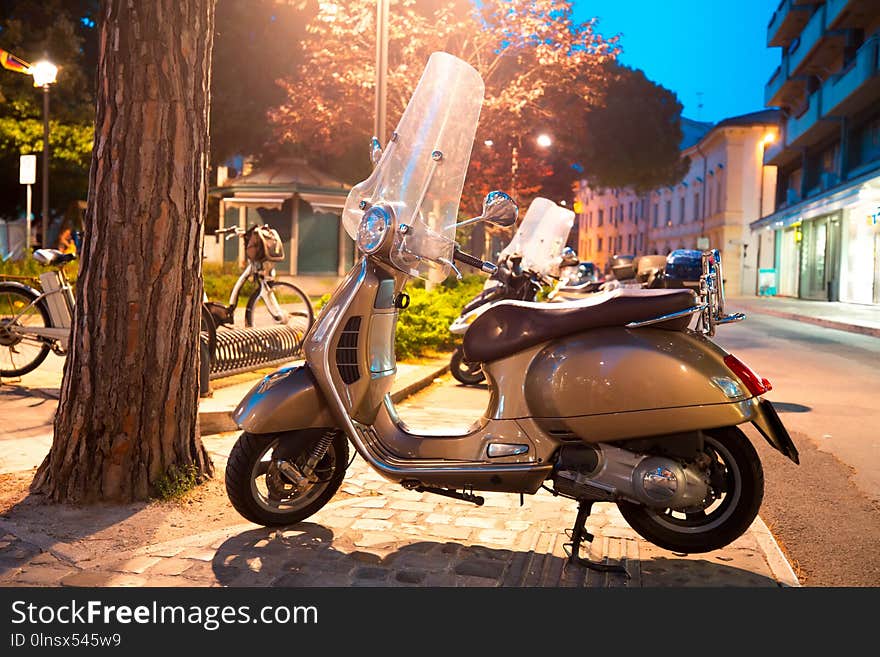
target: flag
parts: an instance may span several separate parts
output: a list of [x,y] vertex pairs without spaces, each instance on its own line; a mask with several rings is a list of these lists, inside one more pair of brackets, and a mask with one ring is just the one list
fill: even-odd
[[25,74],[29,74],[31,66],[30,64],[7,51],[0,49],[0,64],[3,68]]

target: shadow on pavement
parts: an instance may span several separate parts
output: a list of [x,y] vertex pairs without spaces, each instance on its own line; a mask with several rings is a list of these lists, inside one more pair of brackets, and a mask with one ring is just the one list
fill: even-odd
[[813,411],[812,407],[797,403],[779,402],[773,401],[772,404],[776,411],[780,413],[805,413]]
[[359,548],[342,538],[334,545],[334,532],[322,525],[306,522],[286,528],[250,530],[229,538],[217,549],[212,566],[217,582],[224,586],[332,587],[354,586],[383,587],[410,586],[521,587],[525,586],[578,587],[640,586],[663,587],[777,587],[777,581],[750,571],[694,557],[678,559],[664,557],[625,561],[633,579],[616,574],[597,573],[550,554],[464,545],[453,542],[420,541],[401,546],[388,543]]

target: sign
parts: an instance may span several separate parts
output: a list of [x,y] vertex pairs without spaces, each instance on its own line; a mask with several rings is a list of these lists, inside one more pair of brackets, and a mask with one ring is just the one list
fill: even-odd
[[777,292],[777,272],[775,268],[760,268],[758,275],[758,296],[775,296]]
[[20,184],[31,185],[35,183],[36,177],[36,155],[22,155],[20,158],[20,175],[19,180]]
[[705,251],[709,249],[709,237],[699,237],[697,240],[697,249]]

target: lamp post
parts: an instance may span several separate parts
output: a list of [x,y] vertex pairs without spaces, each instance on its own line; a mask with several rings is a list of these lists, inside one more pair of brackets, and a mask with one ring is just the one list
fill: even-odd
[[[770,131],[765,134],[761,141],[761,151],[759,165],[760,170],[759,177],[759,196],[758,219],[764,217],[764,205],[763,205],[765,181],[765,173],[766,167],[764,163],[765,154],[767,146],[776,141],[777,136],[775,132]],[[755,268],[756,273],[755,290],[756,297],[760,295],[760,280],[761,258],[763,236],[759,230],[758,237]]]
[[385,135],[386,125],[388,49],[389,34],[388,30],[389,14],[389,0],[377,0],[376,66],[376,88],[374,133],[378,140],[381,147],[384,148],[386,143]]
[[32,66],[30,72],[33,77],[35,87],[43,88],[43,150],[42,173],[42,212],[41,245],[43,249],[47,247],[49,224],[49,159],[50,155],[49,138],[49,99],[50,85],[56,81],[58,69],[55,65],[43,59]]

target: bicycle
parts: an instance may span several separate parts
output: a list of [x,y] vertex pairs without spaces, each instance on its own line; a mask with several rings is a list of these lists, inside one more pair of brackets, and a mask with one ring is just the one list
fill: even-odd
[[69,344],[74,308],[74,297],[72,287],[64,271],[64,266],[77,258],[75,254],[66,254],[54,249],[39,249],[33,252],[34,260],[44,266],[58,268],[39,275],[42,290],[23,282],[30,280],[7,276],[0,283],[0,377],[17,377],[31,372],[43,362],[51,351],[62,356],[66,355]]
[[234,325],[234,316],[243,286],[250,278],[257,286],[246,302],[244,318],[245,327],[254,327],[276,324],[287,325],[305,335],[314,323],[314,310],[308,296],[297,285],[275,279],[275,270],[271,263],[283,259],[283,248],[276,232],[266,226],[252,226],[247,229],[234,226],[214,231],[214,235],[218,241],[223,234],[227,240],[237,236],[244,240],[247,257],[247,264],[234,285],[227,304],[210,301],[205,293],[204,303],[217,326]]

